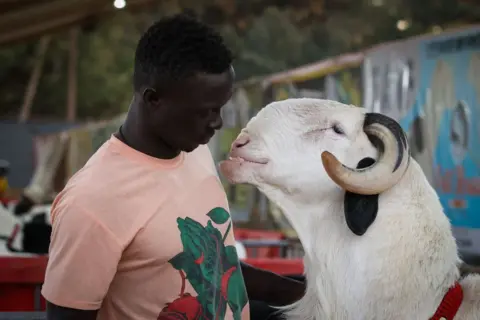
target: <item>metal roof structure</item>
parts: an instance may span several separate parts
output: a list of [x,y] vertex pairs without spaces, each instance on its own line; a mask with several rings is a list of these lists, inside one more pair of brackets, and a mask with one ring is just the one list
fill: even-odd
[[[53,33],[60,30],[64,30],[72,26],[82,24],[94,19],[113,13],[117,10],[113,5],[113,0],[0,0],[0,46],[4,46],[17,42],[37,38],[44,34]],[[123,10],[134,10],[155,3],[155,0],[126,0],[126,6]]]

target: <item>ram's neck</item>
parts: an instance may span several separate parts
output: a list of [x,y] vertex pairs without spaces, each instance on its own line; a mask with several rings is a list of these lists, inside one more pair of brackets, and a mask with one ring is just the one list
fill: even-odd
[[[297,231],[305,250],[305,266],[308,290],[306,296],[293,306],[288,315],[290,319],[330,319],[334,320],[379,319],[428,319],[434,313],[447,289],[455,280],[458,275],[455,270],[454,251],[450,262],[434,254],[428,259],[424,251],[419,257],[416,250],[407,250],[398,244],[398,229],[390,229],[390,215],[384,215],[377,220],[368,233],[361,237],[354,235],[347,227],[343,211],[343,200],[334,198],[321,204],[307,204],[289,203],[286,198],[281,201],[280,206]],[[414,248],[415,244],[411,241],[427,241],[413,236],[407,247]],[[387,243],[389,239],[393,241],[391,245]]]
[[305,262],[308,290],[307,295],[296,304],[290,315],[295,319],[329,319],[334,320],[379,319],[429,319],[438,307],[445,293],[458,277],[456,265],[458,259],[455,241],[449,230],[450,226],[434,191],[423,176],[420,167],[412,160],[411,167],[400,182],[393,188],[383,193],[379,200],[379,213],[375,221],[364,235],[359,237],[351,232],[346,224],[343,208],[344,191],[340,191],[322,195],[313,201],[306,201],[273,189],[262,191],[281,208],[297,232],[305,251]]
[[[447,275],[441,288],[434,288],[426,281],[420,281],[415,277],[397,280],[387,274],[379,274],[375,277],[372,272],[364,271],[370,267],[367,263],[362,263],[352,255],[350,261],[344,253],[336,252],[336,254],[324,255],[318,255],[312,258],[308,257],[304,258],[308,289],[305,296],[287,311],[287,319],[321,319],[342,320],[375,319],[425,320],[431,317],[439,305],[447,289],[455,279],[453,274]],[[326,243],[327,246],[333,243]]]
[[352,288],[360,288],[365,286],[364,278],[361,274],[362,266],[357,270],[359,266],[356,261],[351,233],[346,224],[343,209],[343,202],[344,192],[339,192],[328,196],[328,200],[322,200],[317,203],[306,204],[295,201],[290,202],[288,198],[283,198],[276,201],[297,232],[305,251],[304,263],[307,280],[307,292],[304,298],[290,308],[287,314],[289,319],[360,319],[355,317],[349,318],[347,306],[355,304],[359,296],[363,294],[362,290],[353,292]]
[[316,249],[317,243],[324,243],[322,237],[330,238],[335,237],[341,240],[341,232],[338,232],[338,224],[345,224],[342,211],[341,204],[343,205],[343,196],[344,192],[340,191],[324,197],[325,200],[317,199],[317,201],[308,203],[287,197],[282,194],[270,193],[264,192],[270,200],[278,205],[296,232],[307,256],[312,254]]

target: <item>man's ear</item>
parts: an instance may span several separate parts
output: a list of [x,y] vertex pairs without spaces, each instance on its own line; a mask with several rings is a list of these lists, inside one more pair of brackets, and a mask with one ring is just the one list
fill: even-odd
[[[347,225],[353,233],[359,236],[363,235],[374,221],[377,215],[378,207],[378,195],[363,195],[352,193],[347,191],[344,198],[344,212]],[[361,160],[357,165],[357,169],[365,168],[373,164],[375,160],[367,157]]]
[[151,88],[148,88],[144,90],[143,95],[143,99],[144,103],[148,106],[153,106],[155,107],[159,105],[160,103],[160,96],[156,90]]

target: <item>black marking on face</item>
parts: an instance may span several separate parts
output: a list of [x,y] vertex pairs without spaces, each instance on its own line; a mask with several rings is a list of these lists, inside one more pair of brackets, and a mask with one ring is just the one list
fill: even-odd
[[[374,222],[376,218],[378,210],[378,199],[379,195],[362,195],[346,191],[344,199],[344,212],[347,225],[350,230],[357,236],[362,236]],[[370,166],[376,161],[373,159],[368,157],[361,160],[357,165],[357,169],[362,169]]]

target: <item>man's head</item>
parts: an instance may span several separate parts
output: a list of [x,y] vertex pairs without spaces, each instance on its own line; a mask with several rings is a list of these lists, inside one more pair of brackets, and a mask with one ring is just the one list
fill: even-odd
[[[257,186],[268,195],[269,191],[281,197],[290,197],[302,202],[321,201],[321,196],[327,196],[333,192],[338,192],[339,188],[360,194],[377,194],[389,188],[400,179],[408,165],[409,157],[405,136],[400,126],[393,120],[379,114],[366,114],[363,109],[327,100],[302,98],[304,99],[290,99],[272,103],[260,111],[244,128],[233,144],[231,154],[232,159],[222,162],[220,168],[223,174],[233,183],[249,183]],[[365,162],[367,157],[378,162],[364,169],[356,170],[360,162]]]
[[188,152],[194,150],[198,145],[207,143],[213,135],[223,125],[220,113],[221,107],[230,99],[233,90],[234,72],[232,66],[232,55],[219,34],[194,18],[186,15],[177,15],[160,21],[151,26],[139,41],[135,56],[134,84],[135,98],[141,107],[142,120],[148,132],[174,149]]

